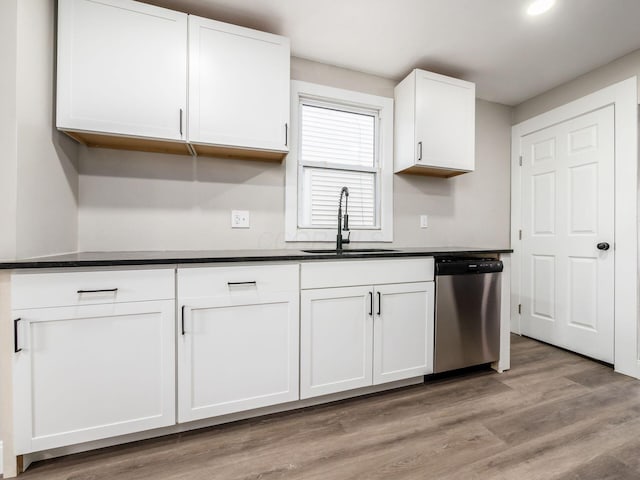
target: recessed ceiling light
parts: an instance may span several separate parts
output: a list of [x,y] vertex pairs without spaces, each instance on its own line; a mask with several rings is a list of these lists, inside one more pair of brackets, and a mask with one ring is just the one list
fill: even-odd
[[534,0],[527,9],[527,14],[533,16],[539,15],[546,12],[554,6],[556,0]]

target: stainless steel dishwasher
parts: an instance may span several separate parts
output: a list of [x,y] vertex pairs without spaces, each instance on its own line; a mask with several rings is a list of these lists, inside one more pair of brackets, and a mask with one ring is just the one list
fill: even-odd
[[501,260],[481,258],[443,257],[436,259],[435,281],[436,285],[435,318],[435,338],[434,371],[436,373],[497,361],[499,357],[499,339],[501,283],[500,278],[503,267]]

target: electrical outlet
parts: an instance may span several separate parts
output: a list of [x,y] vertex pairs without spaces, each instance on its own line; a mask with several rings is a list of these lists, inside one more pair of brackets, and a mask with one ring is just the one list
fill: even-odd
[[428,226],[428,216],[426,215],[420,215],[420,228],[427,228]]
[[245,211],[233,210],[231,213],[231,228],[250,228],[250,211]]

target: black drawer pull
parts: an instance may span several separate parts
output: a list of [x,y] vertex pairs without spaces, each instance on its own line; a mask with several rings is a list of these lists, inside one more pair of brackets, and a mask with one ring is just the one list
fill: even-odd
[[185,306],[184,304],[181,308],[181,333],[184,337],[185,333]]
[[378,308],[377,315],[380,316],[381,314],[381,292],[379,291],[377,292],[378,300]]
[[14,320],[14,352],[17,353],[21,351],[23,349],[18,347],[18,323],[21,319],[22,318],[18,318]]
[[227,282],[228,286],[232,286],[251,285],[257,285],[257,282],[255,281],[246,281],[242,282]]
[[93,293],[105,293],[112,292],[114,293],[118,291],[118,288],[113,288],[109,289],[94,289],[84,290],[82,289],[77,291],[78,294]]

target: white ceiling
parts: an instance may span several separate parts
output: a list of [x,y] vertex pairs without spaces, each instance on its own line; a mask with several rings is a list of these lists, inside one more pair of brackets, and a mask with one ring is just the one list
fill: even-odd
[[291,39],[292,55],[399,80],[416,67],[476,82],[478,96],[487,100],[514,105],[576,77],[640,47],[640,0],[559,0],[551,11],[539,17],[528,17],[524,12],[529,0],[144,0],[150,3],[286,36]]

